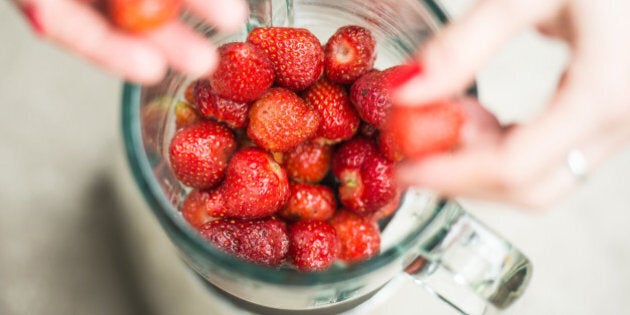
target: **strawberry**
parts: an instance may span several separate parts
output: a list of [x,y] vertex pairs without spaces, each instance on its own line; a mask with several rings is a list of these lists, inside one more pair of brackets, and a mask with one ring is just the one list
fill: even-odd
[[450,149],[457,145],[460,139],[460,131],[465,120],[463,110],[456,101],[448,100],[442,100],[420,106],[414,107],[396,107],[392,110],[385,133],[386,137],[390,137],[395,144],[399,146],[400,150],[404,155],[415,158],[421,158],[429,154],[442,152]]
[[268,150],[285,152],[313,136],[319,127],[320,119],[316,112],[304,102],[301,98],[291,91],[283,88],[273,88],[251,105],[249,113],[249,124],[247,130],[247,134],[252,141],[257,145]]
[[363,75],[352,84],[350,91],[350,98],[361,119],[379,129],[385,122],[386,116],[386,112],[391,106],[390,96],[383,83],[383,76],[382,71],[374,70]]
[[182,0],[107,0],[107,7],[110,19],[113,24],[122,29],[135,33],[147,31],[156,28],[177,17],[181,8]]
[[192,81],[186,86],[186,88],[184,91],[184,100],[190,104],[195,104],[194,91],[195,86],[197,85],[199,81],[202,81],[202,79],[198,80]]
[[290,183],[290,197],[285,207],[278,212],[278,215],[286,219],[293,220],[327,220],[331,218],[336,209],[336,200],[332,189],[327,186],[298,183]]
[[284,222],[275,217],[256,220],[232,219],[222,219],[211,221],[200,227],[200,232],[208,241],[216,246],[220,249],[241,259],[258,264],[275,267],[282,264],[288,252],[289,242],[286,225]]
[[316,36],[306,29],[300,28],[276,27],[268,27],[266,28],[256,28],[248,35],[247,42],[254,44],[266,52],[273,63],[276,77],[275,81],[277,85],[296,91],[300,91],[311,85],[321,76],[323,69],[324,52],[321,44]]
[[374,221],[356,214],[350,211],[341,208],[330,221],[331,225],[335,228],[340,244],[340,251],[338,259],[347,263],[355,263],[364,261],[378,254],[380,250],[380,232],[377,225]]
[[332,163],[332,171],[335,177],[340,178],[342,172],[348,169],[355,169],[360,167],[364,160],[366,155],[371,154],[375,154],[377,151],[375,144],[372,140],[362,137],[358,137],[349,141],[342,143],[334,153]]
[[241,150],[234,154],[228,165],[224,181],[219,188],[222,192],[225,200],[226,216],[244,218],[257,218],[272,215],[284,205],[289,196],[289,185],[286,173],[283,169],[273,158],[269,153],[257,148],[250,147]]
[[362,138],[356,138],[343,144],[334,155],[332,165],[333,172],[340,182],[339,197],[343,206],[363,216],[371,215],[389,203],[395,197],[397,189],[394,179],[394,164],[379,153],[373,141]]
[[339,85],[332,83],[325,79],[321,79],[307,89],[302,95],[307,104],[308,104],[316,110],[321,118],[321,122],[316,136],[323,138],[330,144],[337,143],[352,138],[357,131],[360,123],[359,117],[351,103],[345,88]]
[[380,132],[377,137],[377,143],[379,151],[387,158],[391,161],[398,162],[405,158],[402,152],[397,140],[393,138],[392,133],[386,132]]
[[172,169],[176,177],[185,185],[197,188],[207,188],[215,186],[222,180],[226,170],[228,160],[236,149],[237,143],[231,131],[223,125],[213,121],[201,121],[199,123],[179,129],[174,135],[169,146],[169,155]]
[[274,79],[274,72],[273,65],[266,53],[251,43],[233,42],[222,45],[217,49],[220,57],[219,62],[215,71],[211,76],[211,85],[216,94],[222,97],[238,102],[250,102],[255,100],[267,91],[273,83]]
[[290,150],[285,154],[283,159],[285,168],[290,179],[299,182],[315,183],[319,182],[326,176],[330,169],[332,156],[332,147],[316,141],[307,141],[302,143]]
[[330,37],[325,47],[324,67],[326,75],[331,81],[340,84],[351,84],[361,76],[372,69],[376,58],[376,41],[370,31],[360,26],[353,25],[349,25],[340,28]]
[[226,212],[224,204],[223,196],[220,190],[214,189],[204,190],[194,189],[188,194],[181,207],[181,211],[184,218],[193,226],[197,228],[210,221],[216,218],[225,216],[225,212]]
[[350,94],[350,98],[352,103],[355,107],[361,119],[379,129],[383,128],[385,124],[388,112],[392,106],[391,94],[394,86],[404,78],[408,76],[410,72],[416,71],[416,67],[409,65],[399,65],[380,71],[375,70],[367,73],[355,81],[351,87]]
[[186,126],[192,125],[202,120],[202,116],[198,113],[197,109],[188,103],[187,102],[179,101],[175,107],[175,120],[176,128],[179,129]]
[[401,189],[397,189],[395,196],[390,202],[381,208],[371,216],[372,221],[377,221],[386,218],[390,216],[397,211],[399,207],[402,200],[402,193]]
[[249,107],[249,103],[233,101],[222,97],[215,93],[208,79],[202,79],[197,81],[192,90],[192,97],[197,108],[204,117],[214,119],[224,123],[233,129],[243,128],[247,122],[247,114]]
[[324,270],[333,264],[339,252],[340,245],[334,227],[326,221],[302,220],[289,225],[288,231],[289,239],[289,251],[288,255],[296,268],[301,271],[319,271]]

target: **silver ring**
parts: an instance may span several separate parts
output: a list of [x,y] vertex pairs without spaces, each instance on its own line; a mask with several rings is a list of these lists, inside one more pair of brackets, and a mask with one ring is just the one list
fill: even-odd
[[575,149],[571,149],[567,154],[566,159],[566,163],[569,170],[574,177],[580,181],[585,181],[587,177],[588,173],[588,163],[585,156],[581,150]]

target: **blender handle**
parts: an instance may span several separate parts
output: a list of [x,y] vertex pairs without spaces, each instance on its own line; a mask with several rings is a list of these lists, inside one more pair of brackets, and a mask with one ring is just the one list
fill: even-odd
[[481,314],[505,309],[523,294],[531,276],[532,266],[529,260],[518,250],[479,221],[464,211],[460,205],[450,200],[440,201],[441,209],[428,223],[421,235],[418,251],[405,264],[405,272],[412,277],[414,281],[450,305],[463,314]]

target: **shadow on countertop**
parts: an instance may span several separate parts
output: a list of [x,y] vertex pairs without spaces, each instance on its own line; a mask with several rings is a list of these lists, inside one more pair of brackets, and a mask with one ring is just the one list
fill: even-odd
[[[114,174],[103,168],[96,171],[82,191],[72,192],[72,187],[67,187],[66,194],[75,194],[69,200],[77,203],[67,204],[68,196],[54,200],[26,201],[33,205],[32,214],[16,211],[10,215],[16,217],[15,222],[29,222],[33,228],[18,228],[1,233],[6,237],[2,243],[11,245],[0,249],[0,314],[7,315],[40,314],[115,314],[119,315],[154,314],[133,263],[134,259],[123,212],[128,210],[116,192]],[[42,212],[39,217],[36,211]]]
[[131,314],[153,314],[149,302],[144,295],[141,280],[137,275],[133,261],[133,251],[129,243],[129,234],[125,226],[123,211],[129,210],[121,201],[115,189],[114,173],[103,172],[96,176],[86,195],[86,207],[91,210],[86,212],[82,220],[89,236],[88,243],[84,248],[86,252],[96,263],[94,270],[100,269],[99,264],[106,268],[103,274],[92,274],[93,281],[102,281],[107,277],[112,286],[116,286],[115,302],[121,307],[121,311]]

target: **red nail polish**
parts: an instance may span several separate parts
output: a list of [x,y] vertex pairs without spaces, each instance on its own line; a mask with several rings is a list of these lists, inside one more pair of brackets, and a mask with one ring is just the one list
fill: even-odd
[[409,63],[401,66],[396,73],[395,77],[392,78],[390,82],[392,89],[396,89],[400,87],[414,77],[418,76],[423,72],[423,68],[421,64],[417,63]]
[[29,22],[33,30],[37,35],[42,36],[44,35],[44,29],[40,19],[39,12],[36,7],[33,3],[26,3],[19,6],[21,10]]

